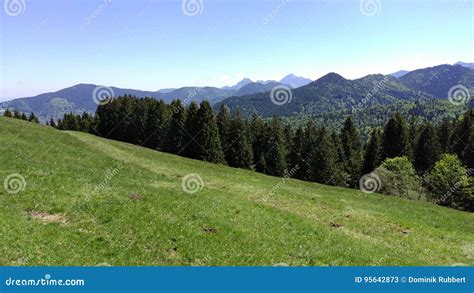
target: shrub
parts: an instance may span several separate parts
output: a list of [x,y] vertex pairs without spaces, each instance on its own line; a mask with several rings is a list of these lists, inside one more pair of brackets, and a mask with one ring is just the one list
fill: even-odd
[[429,174],[427,178],[427,188],[430,200],[438,204],[463,210],[474,211],[474,195],[472,185],[472,179],[467,169],[462,164],[456,155],[452,154],[446,154],[436,163],[433,169]]
[[381,187],[380,192],[388,195],[392,195],[412,199],[424,199],[424,198],[419,177],[418,177],[412,164],[407,157],[398,157],[394,158],[387,158],[374,172],[379,176],[381,183]]

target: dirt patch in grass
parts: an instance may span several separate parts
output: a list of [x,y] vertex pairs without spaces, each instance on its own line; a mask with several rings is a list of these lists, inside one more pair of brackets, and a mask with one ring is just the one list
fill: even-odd
[[214,227],[204,227],[203,230],[204,232],[211,233],[217,233],[218,231],[218,229]]
[[40,221],[45,224],[52,223],[57,223],[65,225],[69,223],[67,219],[64,215],[60,214],[51,214],[47,212],[35,211],[30,211],[29,213],[31,217]]
[[343,226],[340,224],[335,223],[331,222],[330,225],[330,226],[334,228],[339,228]]
[[143,199],[143,198],[140,194],[136,193],[133,193],[129,195],[129,199],[134,201],[138,201]]

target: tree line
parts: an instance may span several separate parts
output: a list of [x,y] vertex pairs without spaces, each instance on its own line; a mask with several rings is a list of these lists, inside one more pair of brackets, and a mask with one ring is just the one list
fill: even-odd
[[474,210],[472,175],[470,171],[474,166],[474,129],[473,125],[474,111],[469,109],[460,117],[435,124],[429,122],[419,123],[410,123],[399,113],[393,113],[385,125],[373,128],[367,141],[363,141],[351,116],[347,117],[339,131],[331,131],[324,125],[316,125],[312,120],[303,126],[293,127],[289,124],[283,124],[279,117],[263,119],[255,113],[248,118],[242,116],[238,110],[232,113],[224,104],[216,114],[207,101],[185,105],[178,99],[169,104],[151,98],[137,98],[126,95],[98,107],[94,116],[86,113],[82,115],[67,114],[54,125],[59,129],[83,131],[108,138],[127,142],[194,159],[223,164],[233,167],[248,169],[274,176],[284,176],[290,172],[293,178],[337,186],[359,188],[365,174],[380,174],[381,187],[376,190],[384,193],[420,199],[427,199],[440,204],[470,211]]
[[32,122],[35,123],[39,123],[39,121],[35,114],[32,111],[28,116],[24,113],[19,112],[21,111],[15,110],[13,112],[9,109],[6,109],[3,114],[3,116],[11,118],[19,119]]

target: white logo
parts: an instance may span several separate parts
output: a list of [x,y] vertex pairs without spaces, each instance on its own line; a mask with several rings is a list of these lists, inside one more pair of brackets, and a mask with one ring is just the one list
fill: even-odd
[[360,9],[361,13],[367,16],[372,16],[376,14],[380,11],[381,7],[381,5],[380,0],[360,0]]
[[204,8],[203,0],[182,0],[182,10],[185,15],[190,16],[194,16],[202,13]]
[[112,88],[104,86],[97,86],[93,91],[92,97],[94,101],[97,105],[104,105],[111,102],[114,98],[114,92]]
[[362,176],[359,182],[359,186],[361,191],[365,193],[372,193],[377,192],[381,189],[382,185],[381,181],[378,175],[372,172],[373,173],[366,174]]
[[280,106],[291,102],[292,98],[292,92],[290,87],[285,85],[279,85],[274,87],[273,87],[270,93],[270,98],[273,104]]
[[24,13],[26,9],[26,2],[23,0],[5,0],[4,3],[4,10],[7,15],[12,16],[17,16]]
[[468,88],[464,87],[466,86],[459,85],[458,85],[451,87],[448,93],[448,100],[454,105],[466,105],[470,99],[470,94]]
[[14,173],[15,174],[11,174],[5,178],[4,183],[4,188],[8,193],[12,194],[16,194],[24,190],[26,186],[26,182],[24,177],[20,174]]
[[182,178],[182,190],[187,193],[192,194],[196,193],[202,190],[204,186],[204,184],[203,180],[200,176],[199,174],[189,174]]

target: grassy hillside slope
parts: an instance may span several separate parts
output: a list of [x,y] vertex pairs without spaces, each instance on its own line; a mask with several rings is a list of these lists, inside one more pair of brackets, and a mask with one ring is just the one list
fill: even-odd
[[[272,265],[284,263],[290,265],[474,265],[474,215],[426,203],[407,200],[294,180],[284,182],[279,178],[183,158],[123,143],[107,140],[82,133],[64,132],[18,120],[0,117],[0,184],[9,174],[18,173],[26,178],[25,190],[17,194],[9,194],[0,185],[0,265]],[[194,195],[184,193],[181,186],[182,178],[189,173],[197,173],[203,178],[204,188]],[[269,194],[277,183],[281,185],[274,194]]]

